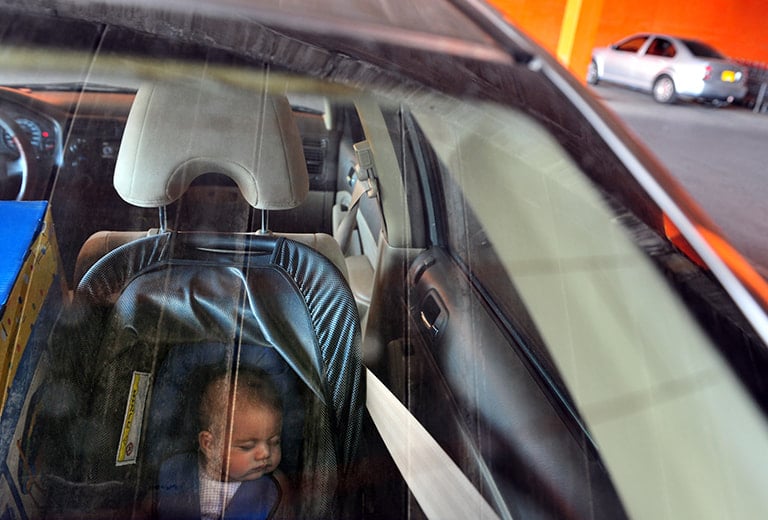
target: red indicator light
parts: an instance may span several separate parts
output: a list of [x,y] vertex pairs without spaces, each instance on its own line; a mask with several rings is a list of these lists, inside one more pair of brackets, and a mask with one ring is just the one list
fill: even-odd
[[48,138],[49,136],[49,132],[45,131],[44,132],[43,130],[42,135],[44,138]]

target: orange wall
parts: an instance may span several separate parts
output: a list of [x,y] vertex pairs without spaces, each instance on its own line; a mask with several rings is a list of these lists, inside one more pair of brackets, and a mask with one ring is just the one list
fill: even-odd
[[521,28],[529,35],[554,55],[557,48],[558,42],[566,0],[488,0],[493,5],[516,25]]
[[[606,45],[634,32],[647,31],[667,32],[686,37],[694,37],[708,42],[730,57],[757,62],[768,63],[768,3],[764,0],[716,0],[712,2],[691,2],[687,0],[646,0],[640,4],[623,0],[603,0],[596,31],[594,37],[589,33],[582,35],[582,41],[575,42],[573,58],[570,68],[579,78],[584,76],[587,63],[579,51],[579,46],[589,47]],[[487,0],[515,24],[540,43],[555,56],[567,0]]]
[[642,31],[655,31],[672,33],[677,35],[696,38],[706,41],[730,57],[753,61],[768,62],[768,4],[763,0],[717,0],[713,2],[692,2],[681,0],[653,0],[645,2],[643,12],[633,12],[623,0],[605,0],[596,42],[600,45],[612,42],[629,32]]

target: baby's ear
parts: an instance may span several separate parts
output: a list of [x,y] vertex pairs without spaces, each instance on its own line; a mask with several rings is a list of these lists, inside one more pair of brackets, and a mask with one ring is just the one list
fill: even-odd
[[198,435],[198,440],[199,446],[205,455],[210,461],[212,455],[214,440],[213,434],[207,430],[201,430]]

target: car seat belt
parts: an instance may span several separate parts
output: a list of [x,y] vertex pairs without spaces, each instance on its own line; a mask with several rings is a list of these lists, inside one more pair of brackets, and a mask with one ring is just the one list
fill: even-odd
[[372,179],[358,179],[354,187],[351,200],[345,216],[334,231],[334,237],[339,244],[342,252],[346,255],[348,250],[353,232],[357,224],[356,220],[360,200],[365,193],[370,197],[375,197],[377,192],[375,181]]
[[[370,415],[389,452],[419,505],[429,519],[462,518],[499,520],[499,516],[439,444],[398,399],[370,370],[367,370],[366,405]],[[505,518],[511,518],[507,511]]]
[[348,251],[350,241],[354,230],[357,224],[357,214],[360,200],[365,193],[370,198],[376,198],[378,195],[373,157],[368,141],[364,141],[353,144],[357,161],[357,180],[352,191],[351,200],[346,214],[338,226],[334,231],[334,237],[339,244],[342,251],[346,255]]

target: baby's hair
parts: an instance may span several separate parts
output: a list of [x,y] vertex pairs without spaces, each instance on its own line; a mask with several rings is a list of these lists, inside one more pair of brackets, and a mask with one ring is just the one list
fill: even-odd
[[226,372],[219,373],[212,378],[206,386],[203,392],[199,408],[199,414],[200,426],[202,430],[212,431],[216,419],[222,417],[222,412],[228,410],[231,397],[244,400],[251,405],[264,406],[282,414],[282,402],[279,392],[270,377],[264,370],[258,368],[242,367],[234,374]]

